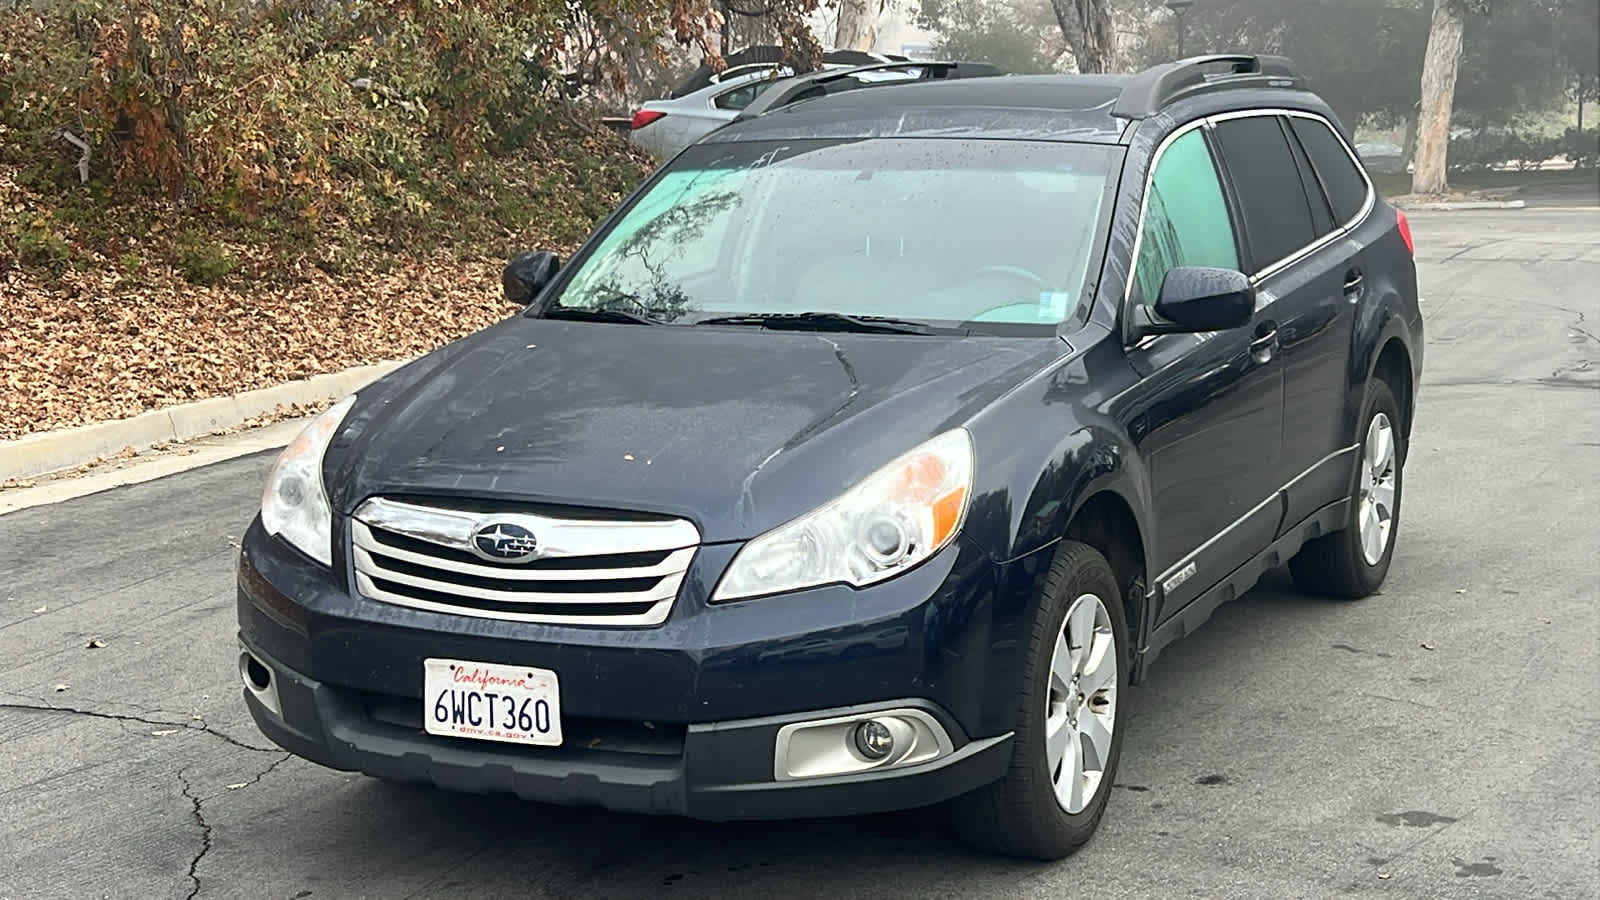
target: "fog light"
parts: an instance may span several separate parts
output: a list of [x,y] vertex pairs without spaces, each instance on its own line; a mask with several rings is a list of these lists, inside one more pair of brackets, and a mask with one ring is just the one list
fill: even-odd
[[859,723],[854,732],[854,743],[857,750],[864,758],[875,761],[885,759],[894,749],[894,737],[887,725],[875,718]]
[[847,776],[932,762],[953,753],[955,749],[943,726],[926,710],[914,708],[885,708],[787,724],[779,728],[774,744],[774,778],[779,781],[813,778]]

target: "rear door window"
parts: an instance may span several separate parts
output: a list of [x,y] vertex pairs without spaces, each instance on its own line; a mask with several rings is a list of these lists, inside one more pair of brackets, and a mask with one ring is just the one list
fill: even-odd
[[1341,139],[1322,120],[1295,116],[1288,120],[1311,162],[1332,206],[1335,220],[1342,226],[1350,223],[1366,204],[1369,190],[1367,181]]
[[1232,222],[1210,150],[1201,129],[1190,130],[1169,144],[1157,161],[1141,225],[1135,281],[1139,303],[1154,304],[1164,278],[1169,269],[1182,266],[1207,266],[1238,270],[1240,263]]
[[1275,116],[1262,115],[1219,121],[1215,127],[1215,136],[1235,190],[1252,259],[1251,272],[1258,272],[1294,254],[1318,238],[1304,187],[1287,139]]

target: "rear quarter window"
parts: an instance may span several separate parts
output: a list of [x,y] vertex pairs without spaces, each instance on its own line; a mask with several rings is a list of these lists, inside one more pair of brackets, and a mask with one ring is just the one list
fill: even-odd
[[755,98],[770,82],[764,81],[756,81],[751,83],[721,94],[714,99],[713,103],[717,108],[733,111],[742,111],[751,104]]
[[1369,189],[1367,181],[1341,139],[1321,120],[1297,116],[1289,118],[1289,122],[1310,160],[1331,204],[1336,222],[1340,225],[1348,224],[1366,205]]

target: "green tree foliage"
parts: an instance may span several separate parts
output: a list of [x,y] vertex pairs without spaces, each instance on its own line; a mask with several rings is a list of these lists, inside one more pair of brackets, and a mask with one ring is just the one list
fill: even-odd
[[[1389,124],[1404,123],[1416,106],[1433,0],[1199,0],[1187,15],[1187,53],[1268,52],[1292,56],[1321,94],[1351,123],[1370,116]],[[1596,20],[1597,0],[1472,0],[1468,5],[1462,67],[1454,105],[1461,122],[1504,121],[1530,111],[1550,108],[1569,96],[1585,63],[1592,73],[1600,57],[1600,26]],[[1127,20],[1145,21],[1146,42],[1137,55],[1141,65],[1173,58],[1175,51],[1175,22],[1159,0],[1123,0]]]
[[989,62],[1012,74],[1033,74],[1054,71],[1056,61],[1064,49],[1063,39],[1048,0],[921,0],[917,18],[919,25],[939,35],[933,50],[941,58]]

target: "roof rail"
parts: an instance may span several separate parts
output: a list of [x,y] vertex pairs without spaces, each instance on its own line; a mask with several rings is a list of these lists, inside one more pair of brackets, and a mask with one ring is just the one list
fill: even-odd
[[758,117],[774,110],[802,100],[823,96],[829,93],[828,85],[849,79],[858,82],[848,87],[840,86],[843,91],[886,84],[901,84],[908,80],[890,79],[882,81],[858,81],[855,76],[876,71],[916,68],[924,70],[915,80],[955,77],[961,64],[956,62],[914,61],[909,60],[874,63],[845,69],[825,70],[784,79],[759,95],[737,116],[735,120],[745,120]]
[[1131,119],[1147,118],[1178,99],[1209,91],[1253,87],[1282,88],[1304,88],[1304,78],[1289,58],[1280,56],[1220,54],[1194,57],[1154,66],[1136,74],[1123,89],[1112,111],[1112,116]]

